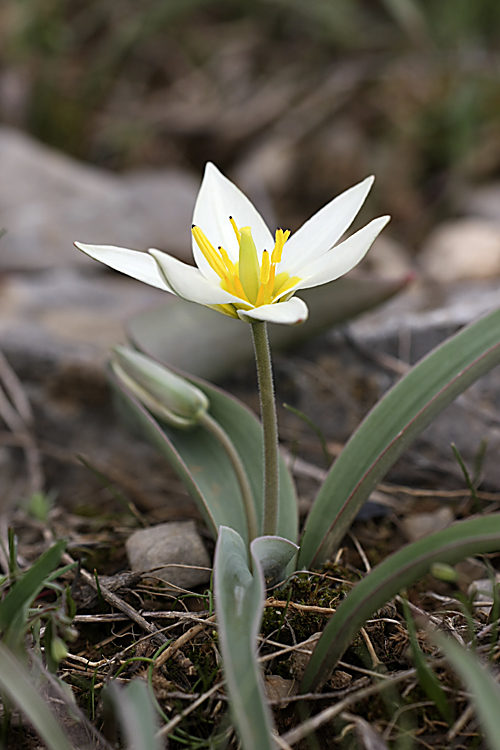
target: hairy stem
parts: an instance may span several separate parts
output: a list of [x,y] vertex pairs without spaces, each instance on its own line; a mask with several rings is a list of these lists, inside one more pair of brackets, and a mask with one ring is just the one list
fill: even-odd
[[278,515],[279,483],[279,461],[278,430],[271,357],[267,332],[266,322],[251,323],[258,379],[262,422],[264,438],[264,522],[263,535],[275,535],[277,531]]

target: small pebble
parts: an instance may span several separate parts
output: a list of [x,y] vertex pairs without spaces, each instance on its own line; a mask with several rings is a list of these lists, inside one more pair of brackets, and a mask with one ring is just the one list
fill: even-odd
[[[491,579],[487,578],[479,579],[471,583],[467,591],[468,596],[473,599],[476,605],[484,602],[484,605],[480,606],[476,606],[476,611],[480,611],[489,616],[491,612],[494,597],[493,594],[493,587]],[[496,575],[496,583],[500,584],[500,575]]]

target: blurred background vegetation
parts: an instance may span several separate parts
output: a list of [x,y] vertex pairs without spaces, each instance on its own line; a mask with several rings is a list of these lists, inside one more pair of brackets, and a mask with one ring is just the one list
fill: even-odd
[[392,232],[414,248],[436,218],[452,213],[462,186],[492,179],[500,172],[500,4],[499,0],[36,0],[4,0],[0,10],[0,121],[23,129],[42,141],[79,158],[113,170],[176,165],[200,171],[209,158],[236,179],[245,174],[247,183],[260,180],[275,202],[281,219],[292,229],[336,192],[374,171],[378,180],[373,207],[393,214]]

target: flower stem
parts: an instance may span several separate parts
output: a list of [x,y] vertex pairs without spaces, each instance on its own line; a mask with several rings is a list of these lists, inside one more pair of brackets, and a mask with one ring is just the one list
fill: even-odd
[[264,440],[264,522],[263,535],[273,535],[277,534],[279,487],[279,461],[278,430],[271,357],[268,339],[266,322],[251,322],[258,380]]
[[245,514],[247,523],[249,543],[259,535],[254,498],[247,474],[240,457],[233,443],[223,428],[208,413],[204,413],[199,419],[199,423],[216,438],[225,451],[231,463],[235,473],[243,500]]

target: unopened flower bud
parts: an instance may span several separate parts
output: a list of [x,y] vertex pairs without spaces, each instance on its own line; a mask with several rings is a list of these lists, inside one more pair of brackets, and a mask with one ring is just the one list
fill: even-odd
[[68,656],[68,650],[63,640],[57,637],[55,637],[51,642],[50,646],[51,654],[52,658],[57,664]]
[[198,388],[185,379],[177,375],[148,357],[133,350],[120,346],[114,346],[111,367],[118,380],[129,389],[154,416],[177,428],[188,428],[196,425],[209,408],[209,402],[205,394]]
[[440,580],[447,582],[453,583],[458,580],[458,574],[456,570],[450,565],[446,563],[436,562],[431,565],[430,572],[434,577]]

